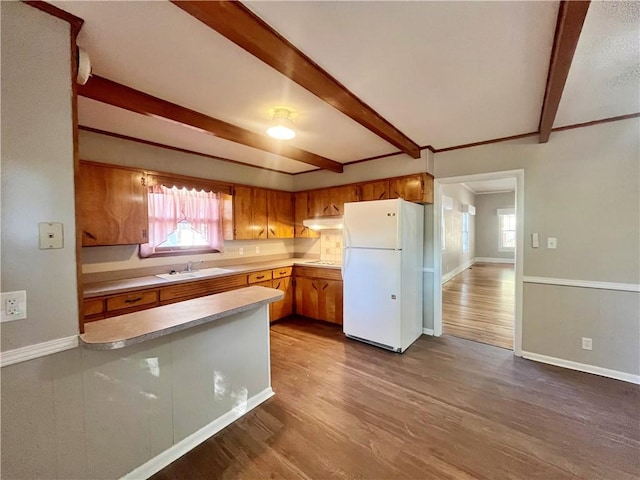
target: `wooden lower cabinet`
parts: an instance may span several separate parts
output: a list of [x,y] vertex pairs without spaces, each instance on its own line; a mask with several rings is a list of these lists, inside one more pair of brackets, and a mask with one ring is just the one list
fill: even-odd
[[270,316],[271,322],[287,317],[293,314],[294,294],[294,289],[292,279],[292,277],[283,277],[272,280],[272,288],[273,288],[283,291],[284,295],[284,299],[270,304]]
[[[343,324],[343,284],[342,280],[308,276],[303,276],[295,275],[295,313],[302,316],[338,324]],[[312,269],[308,267],[302,267],[306,270],[300,272],[309,274],[308,270],[323,270],[321,269]],[[335,277],[335,272],[340,275],[339,271],[334,270],[326,275]],[[323,275],[325,272],[319,272],[314,275]]]

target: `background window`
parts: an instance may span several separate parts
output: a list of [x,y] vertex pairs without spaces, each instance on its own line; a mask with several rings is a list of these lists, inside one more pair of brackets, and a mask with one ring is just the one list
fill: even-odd
[[512,251],[515,249],[516,241],[516,216],[512,209],[508,209],[510,213],[504,212],[504,208],[502,213],[499,209],[499,246],[498,244],[499,251]]
[[462,252],[466,254],[469,250],[469,214],[470,213],[466,212],[462,214]]

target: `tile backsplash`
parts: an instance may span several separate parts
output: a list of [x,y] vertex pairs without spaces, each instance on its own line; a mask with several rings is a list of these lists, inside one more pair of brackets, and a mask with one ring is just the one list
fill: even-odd
[[322,230],[320,238],[320,259],[323,261],[327,261],[334,262],[338,264],[342,263],[342,247],[343,243],[342,230],[338,229],[329,229],[327,230]]

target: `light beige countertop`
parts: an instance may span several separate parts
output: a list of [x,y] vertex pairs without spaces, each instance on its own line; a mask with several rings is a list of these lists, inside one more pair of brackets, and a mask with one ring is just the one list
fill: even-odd
[[257,286],[252,286],[159,307],[92,322],[86,324],[84,333],[80,335],[81,344],[86,348],[97,350],[113,350],[144,342],[189,328],[207,323],[268,304],[282,299],[284,295],[281,290]]
[[165,280],[154,275],[92,283],[83,284],[83,297],[86,299],[106,295],[129,292],[133,290],[166,286],[211,278],[218,278],[263,270],[274,269],[297,265],[301,265],[333,269],[341,269],[341,265],[332,265],[321,263],[317,260],[313,260],[297,258],[290,258],[286,259],[249,263],[220,267],[229,271],[222,273],[198,278],[182,277],[178,273],[175,279]]

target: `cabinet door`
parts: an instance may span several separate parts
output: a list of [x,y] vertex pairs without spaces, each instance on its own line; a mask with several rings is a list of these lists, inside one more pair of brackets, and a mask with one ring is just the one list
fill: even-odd
[[265,189],[257,188],[253,188],[253,207],[252,212],[253,210],[254,239],[266,239],[268,230],[267,229],[267,192]]
[[330,188],[330,215],[344,215],[344,203],[357,202],[359,198],[357,186],[353,185]]
[[308,206],[308,193],[304,192],[303,193],[294,193],[294,219],[295,217],[294,230],[295,238],[315,238],[319,236],[319,233],[304,226],[302,221],[310,217]]
[[309,218],[319,217],[332,215],[331,210],[331,204],[330,193],[331,189],[323,189],[321,190],[315,190],[308,193],[308,204]]
[[401,198],[407,201],[419,203],[433,203],[433,179],[428,173],[419,174],[395,178],[390,180],[390,198]]
[[147,242],[148,219],[147,202],[147,189],[145,185],[145,176],[143,172],[135,170],[81,163],[78,187],[78,195],[80,199],[79,221],[82,234],[82,246],[139,244]]
[[343,321],[343,285],[342,281],[319,279],[316,282],[319,294],[318,307],[318,318],[325,321],[342,325]]
[[318,285],[317,286],[318,280],[304,277],[296,277],[295,282],[295,308],[296,314],[311,318],[318,319],[319,315],[318,300],[319,302]]
[[370,182],[362,184],[360,187],[360,201],[369,201],[378,200],[389,199],[389,180],[384,180],[382,181]]
[[235,240],[258,239],[267,238],[267,201],[266,190],[262,189],[242,186],[235,186],[233,199],[234,235]]
[[292,193],[269,190],[267,193],[267,209],[268,225],[267,238],[294,238],[294,215],[293,198]]
[[292,277],[284,277],[282,278],[274,279],[272,282],[273,288],[281,290],[285,295],[283,300],[276,302],[270,304],[270,317],[271,321],[279,320],[279,319],[284,318],[293,314],[293,305],[294,297],[292,281]]

